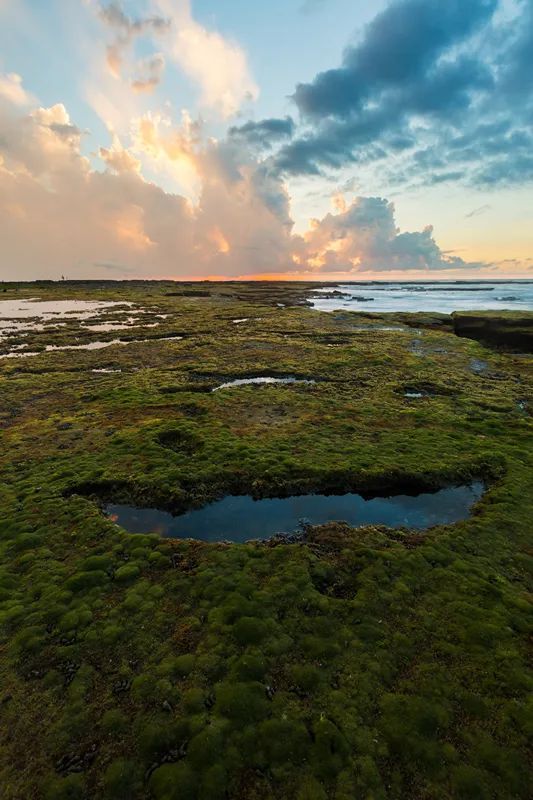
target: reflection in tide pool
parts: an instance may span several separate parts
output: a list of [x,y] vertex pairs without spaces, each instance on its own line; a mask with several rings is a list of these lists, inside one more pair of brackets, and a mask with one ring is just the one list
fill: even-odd
[[126,505],[110,504],[104,509],[111,519],[132,533],[154,533],[173,538],[191,538],[206,541],[222,541],[244,542],[249,539],[267,539],[280,532],[293,532],[301,526],[302,520],[317,525],[333,521],[347,521],[351,526],[378,525],[424,529],[437,525],[451,524],[467,518],[473,505],[483,495],[484,485],[479,481],[466,486],[450,487],[431,493],[422,493],[416,496],[400,495],[367,499],[358,494],[328,495],[316,494],[255,500],[250,496],[229,496],[203,507],[178,516],[156,509],[140,509]]
[[96,301],[74,300],[63,300],[43,301],[29,298],[25,299],[4,300],[0,301],[0,319],[26,319],[45,316],[55,316],[59,317],[67,315],[71,318],[82,319],[110,309],[115,310],[120,307],[129,308],[133,303],[122,301]]

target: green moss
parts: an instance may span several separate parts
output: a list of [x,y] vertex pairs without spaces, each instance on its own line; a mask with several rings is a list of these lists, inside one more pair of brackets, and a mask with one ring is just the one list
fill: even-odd
[[193,654],[182,654],[184,655],[177,656],[169,661],[169,674],[173,675],[176,677],[185,677],[191,673],[194,668],[195,658]]
[[489,776],[478,769],[467,765],[462,765],[453,770],[453,782],[456,795],[463,800],[485,800],[493,796]]
[[83,775],[73,774],[63,778],[54,778],[46,782],[45,796],[45,800],[82,800],[86,797],[85,788],[85,781]]
[[218,725],[210,725],[202,731],[189,742],[187,755],[188,760],[197,773],[202,774],[207,767],[212,765],[219,760],[223,750],[224,744],[224,734],[222,726]]
[[224,800],[227,796],[227,785],[228,781],[227,772],[223,764],[215,764],[205,771],[202,771],[201,783],[198,796],[199,800]]
[[164,765],[155,770],[150,780],[150,788],[155,800],[194,800],[197,795],[197,778],[189,767],[185,763]]
[[314,741],[311,757],[311,762],[313,770],[319,779],[331,780],[340,772],[348,757],[350,748],[346,739],[336,726],[329,720],[322,718],[313,725]]
[[277,765],[289,762],[296,765],[303,762],[307,757],[311,742],[307,729],[302,722],[283,719],[271,719],[262,723],[259,728],[259,742],[265,756],[267,764]]
[[128,727],[128,718],[120,709],[114,708],[105,712],[102,718],[101,723],[102,730],[106,733],[111,734],[124,734]]
[[193,688],[183,693],[183,703],[185,710],[189,713],[199,713],[203,711],[205,707],[205,692],[198,688]]
[[108,581],[108,577],[105,572],[98,570],[91,570],[93,571],[80,572],[75,574],[66,581],[65,586],[68,590],[75,592],[83,592],[94,587],[100,586]]
[[141,727],[138,734],[139,750],[143,758],[149,763],[156,761],[183,747],[189,741],[191,734],[191,725],[187,719],[183,719],[176,722],[169,722],[162,719],[156,722],[152,719]]
[[179,693],[169,680],[163,679],[159,679],[155,676],[150,674],[143,674],[136,677],[133,681],[131,687],[131,695],[138,701],[144,704],[159,706],[165,702],[174,705],[179,701]]
[[222,716],[230,719],[236,724],[244,724],[262,719],[268,712],[268,703],[263,685],[257,683],[249,682],[247,683],[223,683],[218,685],[216,692],[216,700],[215,711]]
[[129,800],[138,792],[140,784],[136,772],[136,766],[134,762],[120,759],[110,764],[107,768],[104,774],[104,789],[106,796],[113,800]]
[[289,671],[290,677],[296,687],[302,691],[308,693],[315,691],[323,681],[323,677],[322,673],[318,668],[308,664],[293,665]]
[[265,659],[261,655],[253,653],[246,653],[235,662],[234,671],[237,678],[244,681],[248,680],[259,681],[263,679],[265,675],[267,667]]
[[[152,340],[98,351],[50,352],[26,359],[0,359],[0,637],[0,705],[4,735],[0,743],[1,798],[171,798],[281,800],[399,800],[407,797],[524,800],[533,794],[527,767],[532,724],[531,683],[526,656],[531,627],[530,603],[532,493],[531,360],[454,335],[452,318],[406,314],[407,331],[378,331],[391,317],[353,313],[319,314],[297,306],[309,288],[302,284],[216,284],[201,298],[171,283],[104,283],[7,287],[5,295],[116,299],[137,303],[160,328],[145,329],[142,336],[184,334],[183,341]],[[102,513],[101,503],[113,502],[183,511],[229,494],[278,495],[312,492],[428,490],[485,477],[489,489],[468,521],[421,531],[330,524],[307,532],[304,542],[238,545],[161,539],[155,534],[127,534]],[[260,374],[314,376],[316,383],[208,390],[231,377]],[[64,327],[27,334],[29,350],[92,337],[77,320]],[[419,403],[403,397],[403,387],[421,387],[430,394]],[[514,319],[504,323],[513,336],[526,325]],[[115,309],[117,321],[132,311]],[[101,366],[122,372],[95,373]]]
[[312,777],[308,777],[298,789],[297,800],[327,800],[327,794],[324,788],[317,780]]
[[114,576],[116,581],[122,583],[130,583],[136,579],[140,574],[140,570],[138,566],[134,564],[127,564],[122,566],[117,569]]
[[241,617],[233,626],[233,634],[237,642],[243,646],[248,645],[259,644],[267,634],[268,626],[265,621],[254,617]]

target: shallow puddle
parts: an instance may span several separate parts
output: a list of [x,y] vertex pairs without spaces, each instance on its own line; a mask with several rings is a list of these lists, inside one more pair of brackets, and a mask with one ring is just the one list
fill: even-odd
[[5,358],[11,358],[31,356],[36,356],[43,352],[52,352],[70,350],[97,350],[116,345],[124,346],[134,344],[151,342],[174,341],[182,340],[183,336],[171,336],[167,337],[155,337],[147,339],[133,339],[127,340],[115,339],[107,341],[95,341],[83,344],[73,345],[46,345],[43,351],[35,352],[10,352],[6,354],[0,354],[0,359]]
[[470,370],[475,374],[481,374],[486,373],[489,367],[487,362],[482,360],[473,358],[469,363]]
[[347,521],[351,526],[378,525],[426,529],[436,525],[451,524],[468,518],[473,505],[482,496],[484,489],[482,482],[478,481],[466,486],[450,487],[431,493],[422,493],[416,496],[400,495],[367,499],[358,494],[328,495],[315,494],[280,498],[255,500],[250,496],[230,496],[201,508],[178,516],[156,509],[141,509],[121,504],[108,504],[104,510],[109,517],[131,533],[157,533],[161,536],[175,538],[191,538],[206,541],[222,541],[243,542],[250,539],[269,539],[277,533],[289,533],[301,528],[302,522],[318,525],[333,521]]
[[406,332],[411,333],[411,329],[404,326],[382,325],[361,325],[359,326],[351,326],[349,330],[358,331],[368,331],[373,332],[373,331],[396,332]]
[[0,319],[25,319],[47,315],[62,316],[66,314],[75,318],[84,318],[88,315],[94,315],[108,309],[115,309],[120,306],[129,307],[134,304],[128,302],[104,301],[66,300],[43,301],[31,298],[27,299],[4,300],[0,301]]
[[114,373],[121,373],[122,371],[121,369],[109,368],[96,368],[91,370],[92,373],[103,373],[107,374]]
[[261,377],[256,377],[237,379],[223,383],[212,390],[213,392],[221,389],[246,385],[275,384],[293,384],[297,383],[308,384],[312,384],[316,381],[309,379],[300,379],[293,377],[278,377],[265,376]]
[[129,342],[124,342],[118,339],[114,339],[109,341],[95,341],[84,344],[72,345],[46,345],[45,351],[47,352],[51,351],[66,350],[96,350],[105,348],[114,345],[121,345],[126,344]]
[[160,324],[156,322],[148,324],[139,319],[129,317],[127,321],[121,322],[97,323],[86,322],[82,324],[84,329],[86,330],[98,332],[103,332],[119,330],[127,330],[136,327],[143,327],[147,328],[156,327]]

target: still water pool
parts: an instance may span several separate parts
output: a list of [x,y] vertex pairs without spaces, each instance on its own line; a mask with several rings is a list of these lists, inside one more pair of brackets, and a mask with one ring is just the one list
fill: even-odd
[[131,533],[157,533],[164,537],[179,538],[191,538],[206,541],[222,541],[243,542],[249,539],[267,539],[280,532],[285,533],[296,531],[303,521],[316,525],[341,520],[355,526],[378,524],[394,527],[406,527],[422,530],[436,525],[451,524],[468,518],[472,507],[483,494],[484,486],[480,481],[469,485],[444,488],[435,492],[425,492],[415,496],[397,495],[367,499],[359,494],[329,495],[316,494],[255,500],[250,496],[229,496],[198,509],[176,516],[157,509],[141,509],[126,505],[110,504],[105,507],[106,514]]

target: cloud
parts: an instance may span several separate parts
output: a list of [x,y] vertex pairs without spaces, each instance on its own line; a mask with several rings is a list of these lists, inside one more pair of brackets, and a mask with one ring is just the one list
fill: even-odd
[[166,53],[201,89],[201,103],[206,107],[217,111],[224,117],[230,117],[238,111],[244,101],[256,99],[259,91],[250,73],[245,52],[240,45],[225,38],[217,32],[208,30],[193,18],[190,0],[154,0],[156,8],[168,18],[172,20],[172,28],[166,40]]
[[379,169],[379,178],[394,184],[432,185],[448,181],[461,182],[479,187],[519,184],[533,179],[532,149],[533,101],[533,0],[520,0],[507,7],[507,17],[502,21],[497,0],[473,0],[466,4],[460,0],[396,0],[375,17],[356,42],[346,47],[339,67],[319,73],[311,82],[298,84],[292,98],[300,114],[300,123],[292,139],[281,146],[275,157],[278,168],[286,175],[324,175],[350,164]]
[[137,68],[137,77],[133,80],[131,84],[134,91],[139,93],[144,92],[152,92],[160,82],[165,66],[165,60],[162,54],[158,53],[149,58],[145,59],[138,63]]
[[117,264],[105,262],[95,262],[94,267],[104,270],[107,272],[118,274],[120,276],[128,275],[134,272],[133,268],[127,266],[123,264]]
[[299,12],[305,15],[309,15],[315,12],[320,10],[325,4],[328,0],[305,0],[300,7]]
[[[217,140],[205,136],[203,125],[184,112],[177,124],[165,113],[147,112],[131,119],[127,135],[113,134],[109,145],[99,147],[100,171],[80,150],[85,133],[74,122],[63,104],[26,110],[11,95],[0,99],[0,240],[2,244],[2,278],[19,277],[104,277],[109,273],[143,277],[189,277],[279,274],[319,275],[335,273],[363,274],[408,270],[432,272],[475,270],[478,266],[439,250],[430,225],[419,231],[400,232],[395,224],[393,204],[380,197],[358,197],[348,202],[340,191],[333,196],[334,211],[314,221],[303,235],[294,234],[289,192],[275,154],[263,150],[293,134],[294,120],[274,118],[230,128],[227,137]],[[147,180],[146,171],[161,174],[167,187],[169,175],[182,187],[178,194]]]
[[480,265],[467,264],[460,258],[447,255],[440,250],[433,237],[433,229],[430,225],[418,232],[400,232],[396,226],[394,216],[394,205],[385,199],[378,197],[356,197],[349,206],[342,197],[334,196],[334,206],[337,212],[328,214],[320,220],[313,220],[310,230],[305,234],[304,263],[322,273],[407,271],[411,270],[436,271],[454,269],[475,268]]
[[18,106],[23,106],[28,105],[35,99],[22,87],[22,80],[21,76],[15,73],[0,74],[0,98]]
[[275,142],[287,138],[291,138],[295,129],[295,124],[292,118],[288,116],[284,118],[274,118],[264,119],[258,122],[250,121],[240,126],[234,126],[230,128],[228,132],[229,136],[236,138],[240,138],[259,148],[271,148]]
[[171,176],[180,190],[190,198],[197,198],[200,190],[200,176],[198,171],[197,154],[200,144],[201,127],[199,123],[192,120],[188,113],[184,111],[179,125],[174,125],[169,116],[160,112],[153,114],[148,112],[132,121],[131,128],[131,149],[148,164],[156,173],[167,177]]
[[344,118],[360,110],[368,99],[377,97],[384,91],[418,85],[422,91],[428,74],[435,81],[433,70],[438,69],[439,59],[447,50],[463,41],[481,24],[488,20],[496,8],[497,0],[470,0],[467,5],[461,0],[447,0],[446,4],[437,0],[401,0],[391,4],[370,23],[361,42],[345,49],[342,67],[318,74],[311,84],[298,84],[294,96],[295,103],[304,116],[315,117],[331,116]]
[[483,214],[490,210],[491,206],[489,204],[485,204],[475,209],[465,215],[465,218],[472,218]]
[[61,176],[70,169],[74,161],[80,174],[86,172],[90,163],[80,153],[80,145],[82,133],[78,127],[72,124],[68,113],[63,104],[59,103],[49,108],[38,107],[26,113],[16,105],[4,102],[0,106],[0,150],[3,168],[14,173],[30,174],[44,186],[48,186],[50,181]]
[[99,147],[99,155],[108,168],[119,174],[130,173],[140,173],[141,169],[141,161],[135,157],[132,152],[122,146],[119,137],[114,135],[111,147],[107,148],[103,147]]
[[293,98],[304,120],[312,122],[313,127],[283,148],[278,157],[279,168],[291,174],[319,174],[325,168],[337,168],[347,163],[361,163],[378,160],[392,151],[408,150],[415,143],[410,130],[412,120],[426,117],[430,120],[445,119],[447,123],[469,108],[476,93],[490,89],[493,78],[486,65],[469,52],[461,52],[460,47],[474,32],[489,21],[495,9],[497,0],[473,0],[466,5],[460,0],[451,0],[444,4],[437,0],[401,0],[391,4],[368,25],[361,40],[345,49],[341,67],[318,74],[311,83],[297,85]]
[[[202,140],[200,127],[185,116],[178,127],[163,117],[148,115],[137,119],[129,148],[115,135],[110,146],[99,148],[105,171],[94,170],[80,151],[81,134],[62,105],[36,109],[24,115],[13,103],[1,115],[0,226],[4,264],[9,266],[6,278],[10,277],[15,264],[19,277],[106,275],[110,270],[147,277],[257,274],[296,271],[315,273],[402,270],[464,269],[470,266],[439,251],[430,226],[419,232],[398,232],[394,220],[394,206],[384,199],[359,197],[349,204],[343,198],[335,197],[335,212],[313,222],[304,236],[294,235],[288,190],[272,159],[260,160],[246,137],[231,135],[222,141]],[[147,182],[142,173],[140,154],[163,162],[167,170],[186,159],[199,184],[197,203]],[[268,125],[267,130],[284,127]]]
[[[225,118],[232,116],[239,110],[244,102],[255,99],[258,95],[258,88],[250,72],[245,52],[239,44],[226,38],[216,31],[209,30],[193,18],[190,0],[152,0],[152,14],[135,19],[129,17],[118,2],[112,2],[104,6],[99,6],[99,17],[113,36],[106,49],[106,62],[109,73],[116,79],[125,79],[136,93],[152,92],[161,82],[166,63],[174,64],[198,86],[200,91],[200,102],[203,107]],[[157,51],[140,60],[135,60],[135,42],[142,37],[157,40]]]
[[148,34],[161,34],[170,27],[170,20],[157,15],[136,19],[132,19],[127,16],[118,2],[112,2],[107,5],[99,7],[99,15],[102,21],[110,28],[114,35],[113,41],[107,47],[107,65],[114,77],[119,78],[122,70],[125,53],[131,46],[136,38]]
[[[105,165],[104,171],[94,170],[80,151],[80,135],[62,104],[22,114],[13,104],[3,107],[0,114],[0,238],[2,242],[2,278],[12,278],[15,270],[19,278],[54,277],[63,274],[73,277],[106,275],[110,265],[124,265],[124,274],[151,277],[166,275],[182,276],[229,275],[273,269],[284,271],[292,262],[292,223],[288,211],[288,194],[278,175],[273,175],[247,151],[230,142],[197,141],[195,124],[186,121],[174,129],[162,118],[147,116],[138,120],[131,147],[127,147],[116,137],[98,152]],[[136,154],[137,150],[173,165],[186,154],[200,180],[199,199],[194,205],[184,196],[169,192],[145,179]]]
[[530,110],[533,91],[533,0],[519,0],[519,25],[511,25],[508,34],[508,40],[505,44],[504,51],[501,55],[499,67],[501,84],[506,94],[514,99],[526,99]]

